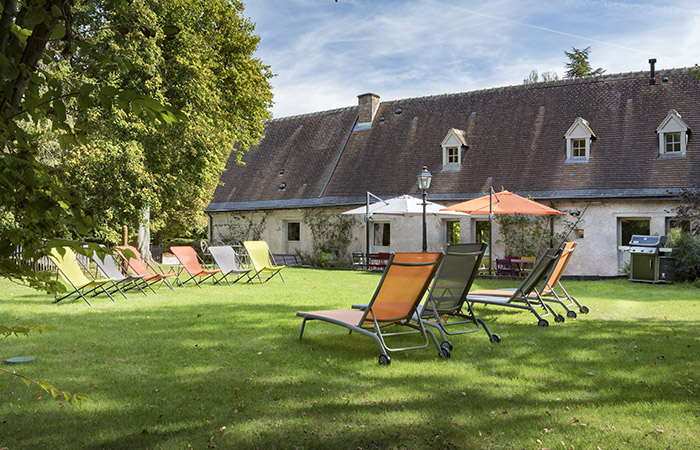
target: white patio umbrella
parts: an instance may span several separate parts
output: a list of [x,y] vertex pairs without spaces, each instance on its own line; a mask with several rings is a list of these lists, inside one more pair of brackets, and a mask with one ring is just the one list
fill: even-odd
[[[352,215],[361,214],[365,216],[366,228],[366,253],[369,254],[370,230],[370,221],[373,215],[384,215],[417,216],[423,214],[423,199],[409,195],[404,195],[384,200],[367,191],[367,201],[366,205],[347,211],[340,213],[344,215]],[[451,217],[462,217],[469,216],[469,214],[456,211],[444,211],[445,206],[432,202],[426,201],[426,214],[438,216]],[[370,204],[370,197],[376,198],[377,202]]]
[[[342,213],[340,214],[347,215],[361,214],[365,215],[369,212],[369,214],[415,216],[422,215],[423,211],[423,206],[422,199],[408,195],[401,196],[392,198],[385,200],[381,200],[369,205],[369,211],[367,210],[367,206],[362,206]],[[426,212],[428,214],[453,217],[463,217],[468,216],[468,214],[456,211],[443,211],[445,206],[432,202],[427,201]]]

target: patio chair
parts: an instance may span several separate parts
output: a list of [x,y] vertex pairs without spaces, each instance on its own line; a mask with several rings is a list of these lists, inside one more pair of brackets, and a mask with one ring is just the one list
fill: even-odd
[[245,269],[240,267],[238,263],[238,258],[234,249],[230,246],[210,246],[209,250],[216,264],[221,271],[222,277],[219,281],[224,280],[229,286],[228,275],[235,275],[236,279],[232,283],[234,284],[247,275],[248,281],[250,281],[252,269],[249,268]]
[[92,306],[85,296],[92,293],[96,295],[101,291],[108,295],[113,302],[113,298],[104,286],[112,282],[110,278],[96,278],[91,280],[84,274],[73,250],[69,247],[65,246],[60,248],[52,248],[48,256],[51,261],[55,264],[62,279],[68,283],[74,289],[67,294],[59,298],[55,298],[53,303],[57,303],[64,299],[74,296],[82,298],[88,305]]
[[201,288],[200,284],[208,279],[213,277],[214,282],[218,284],[218,280],[214,276],[222,271],[219,269],[204,269],[201,264],[203,263],[192,246],[171,246],[170,250],[176,257],[190,278],[180,283],[183,285],[190,281],[194,281],[197,286]]
[[[301,341],[307,321],[318,320],[341,326],[373,338],[380,348],[379,365],[388,365],[392,361],[387,351],[399,351],[429,347],[429,335],[438,350],[440,357],[450,357],[450,350],[440,346],[431,330],[425,328],[422,321],[412,321],[419,304],[434,275],[442,256],[442,253],[397,253],[391,255],[378,286],[366,310],[351,310],[347,309],[303,312],[297,312],[297,316],[303,318],[299,337]],[[421,345],[399,348],[391,348],[386,343],[386,338],[392,336],[403,336],[416,333],[425,340]],[[409,331],[382,332],[382,328],[390,325],[395,325],[409,328]]]
[[140,253],[135,247],[127,245],[128,246],[116,246],[115,251],[123,260],[127,269],[132,275],[143,276],[144,281],[146,281],[153,292],[152,285],[159,282],[159,287],[164,284],[168,286],[171,290],[175,290],[168,280],[169,277],[178,275],[174,272],[166,273],[159,273],[153,266],[143,259]]
[[[280,266],[275,265],[271,258],[268,244],[264,241],[245,241],[243,244],[250,258],[251,263],[255,272],[252,276],[250,281],[257,277],[261,284],[268,281],[276,275],[279,274],[284,284],[284,280],[280,271],[287,266],[282,265]],[[263,280],[260,276],[262,274],[269,274],[269,276]]]
[[[544,318],[551,313],[556,322],[564,322],[564,317],[556,312],[543,300],[537,287],[551,271],[560,254],[561,249],[546,249],[538,259],[535,266],[517,289],[508,293],[498,289],[470,291],[467,296],[467,300],[473,308],[473,303],[479,303],[503,306],[530,311],[538,320],[538,326],[547,327],[550,323]],[[542,315],[537,312],[534,306],[540,306],[544,311]]]
[[[457,335],[478,332],[482,327],[491,342],[496,343],[500,342],[500,336],[491,332],[482,319],[476,316],[470,304],[466,301],[468,292],[478,273],[480,264],[486,249],[486,243],[469,243],[467,244],[450,244],[443,258],[428,296],[425,302],[419,306],[418,310],[424,324],[438,329],[443,340],[441,346],[446,346],[452,351],[452,343],[448,340],[447,335]],[[463,328],[473,324],[475,328]],[[456,326],[460,327],[455,331],[450,331]],[[450,322],[453,318],[458,320]]]
[[[139,283],[151,288],[144,280],[142,275],[125,275],[120,268],[116,260],[112,254],[106,253],[101,257],[96,251],[93,254],[92,259],[99,271],[106,277],[111,279],[115,287],[121,293],[126,292],[137,287],[142,294],[147,295]],[[124,288],[123,292],[120,288],[120,285]]]

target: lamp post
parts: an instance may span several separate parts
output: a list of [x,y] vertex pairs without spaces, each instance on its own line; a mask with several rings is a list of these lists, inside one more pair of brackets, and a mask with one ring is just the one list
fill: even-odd
[[427,166],[423,166],[422,170],[418,177],[418,186],[422,193],[423,204],[423,218],[422,241],[422,251],[427,253],[426,216],[426,205],[427,207],[426,199],[427,191],[430,187],[432,176],[428,170]]

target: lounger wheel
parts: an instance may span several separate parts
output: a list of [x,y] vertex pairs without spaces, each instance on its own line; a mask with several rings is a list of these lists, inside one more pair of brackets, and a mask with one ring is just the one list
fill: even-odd
[[557,314],[555,317],[555,322],[559,323],[563,323],[565,320],[564,316],[560,314]]
[[441,348],[445,349],[445,348],[450,351],[454,348],[453,347],[450,341],[443,341],[441,344]]
[[447,348],[445,347],[447,346],[441,346],[441,348],[439,350],[439,356],[442,358],[449,359],[451,356],[451,350]]
[[501,341],[501,339],[499,335],[494,333],[490,336],[490,342],[495,343],[500,343]]
[[379,356],[379,364],[383,366],[387,366],[390,365],[391,361],[391,359],[389,355],[388,355],[383,354]]
[[550,324],[549,323],[546,319],[540,319],[538,322],[538,326],[542,327],[546,327]]
[[589,312],[589,308],[586,306],[581,306],[580,308],[580,312],[583,314],[588,314]]
[[576,318],[577,316],[576,312],[571,310],[567,312],[567,317],[570,318]]

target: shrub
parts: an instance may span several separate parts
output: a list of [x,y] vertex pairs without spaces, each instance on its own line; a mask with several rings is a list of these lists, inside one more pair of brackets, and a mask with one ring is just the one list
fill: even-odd
[[681,233],[676,230],[669,235],[669,246],[675,249],[673,255],[676,260],[676,279],[680,281],[693,281],[700,278],[700,236]]

